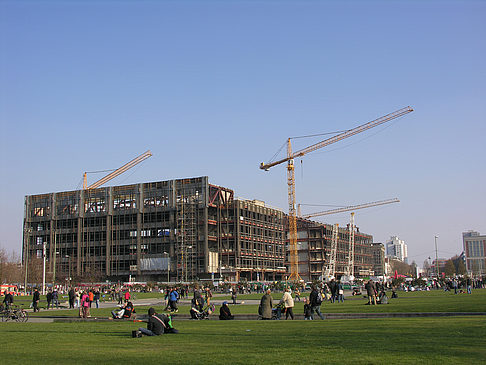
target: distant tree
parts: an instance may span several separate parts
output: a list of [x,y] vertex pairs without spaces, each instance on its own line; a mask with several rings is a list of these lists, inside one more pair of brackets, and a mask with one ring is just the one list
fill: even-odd
[[459,260],[457,266],[456,270],[456,274],[461,275],[465,275],[466,273],[466,268],[462,260]]
[[22,270],[20,264],[20,259],[17,253],[13,252],[9,253],[2,247],[0,250],[0,282],[8,284],[16,284],[22,282]]
[[401,261],[397,260],[390,260],[390,264],[392,272],[392,276],[395,272],[395,271],[399,274],[409,276],[414,276],[416,272],[415,267],[416,266],[412,266],[417,264],[413,263],[413,265],[409,265]]
[[456,272],[456,270],[453,262],[452,259],[448,259],[445,264],[444,271],[446,276],[449,277],[453,276]]

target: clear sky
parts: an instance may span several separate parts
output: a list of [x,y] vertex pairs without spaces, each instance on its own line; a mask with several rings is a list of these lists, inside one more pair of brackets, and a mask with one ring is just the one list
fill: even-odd
[[[486,234],[486,1],[41,1],[0,1],[0,80],[1,172],[0,247],[21,251],[23,204],[26,195],[78,189],[83,172],[116,168],[150,148],[154,156],[110,183],[114,185],[208,175],[211,183],[234,189],[238,197],[264,200],[267,204],[288,211],[285,165],[276,166],[267,172],[259,170],[259,163],[270,159],[288,137],[346,130],[409,105],[416,111],[392,122],[308,155],[296,162],[296,202],[308,204],[351,205],[397,197],[401,203],[356,212],[356,223],[362,232],[372,234],[378,243],[397,235],[409,245],[409,258],[421,266],[425,258],[434,256],[434,235],[438,235],[439,256],[446,258],[462,252],[462,232],[471,229]],[[349,213],[323,218],[326,223],[348,224]],[[295,139],[295,148],[302,148],[319,139]],[[324,208],[304,206],[307,213]],[[90,182],[102,176],[89,176]]]

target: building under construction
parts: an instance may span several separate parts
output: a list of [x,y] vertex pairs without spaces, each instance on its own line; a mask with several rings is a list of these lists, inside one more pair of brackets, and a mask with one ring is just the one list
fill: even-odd
[[[309,281],[322,280],[331,256],[331,250],[333,235],[333,225],[317,222],[301,218],[297,218],[297,246],[299,275],[305,281]],[[354,240],[354,272],[356,277],[373,275],[373,258],[371,249],[373,241],[373,236],[359,232],[359,229],[355,229]],[[337,248],[334,276],[339,278],[346,273],[346,266],[349,261],[350,233],[348,228],[338,228],[336,236]]]
[[26,265],[31,258],[41,258],[45,249],[48,272],[68,273],[79,280],[144,281],[159,281],[184,282],[221,276],[229,281],[250,280],[279,280],[285,277],[285,216],[282,211],[268,207],[262,202],[235,199],[233,190],[209,184],[207,177],[182,179],[27,196],[25,200],[23,261]]

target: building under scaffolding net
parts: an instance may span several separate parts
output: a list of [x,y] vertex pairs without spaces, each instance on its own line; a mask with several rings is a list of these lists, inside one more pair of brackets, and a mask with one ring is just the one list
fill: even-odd
[[285,236],[284,229],[285,215],[281,210],[266,207],[263,202],[235,199],[233,190],[209,184],[207,177],[192,178],[27,196],[25,200],[23,255],[24,264],[35,258],[41,258],[45,247],[48,272],[57,272],[59,278],[64,273],[78,280],[145,281],[160,281],[183,282],[219,277],[232,281],[247,280],[279,280],[285,277]]

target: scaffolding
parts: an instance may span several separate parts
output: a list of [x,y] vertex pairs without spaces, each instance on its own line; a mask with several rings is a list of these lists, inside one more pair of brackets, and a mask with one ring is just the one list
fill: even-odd
[[176,277],[179,282],[186,282],[194,280],[201,269],[198,258],[199,253],[202,249],[198,243],[197,207],[199,200],[199,194],[197,190],[189,181],[183,180],[180,187],[176,187],[176,220],[177,224],[176,237],[176,244],[175,251],[177,255],[177,262]]

